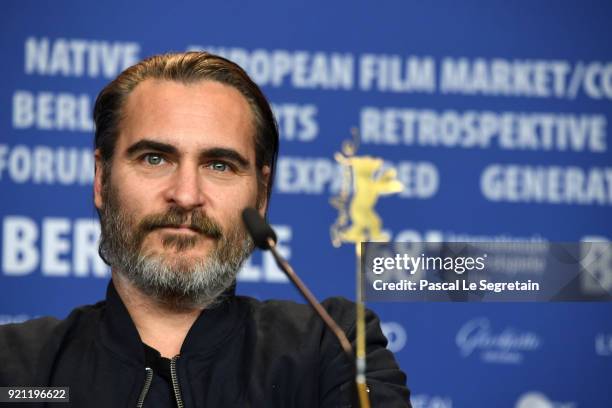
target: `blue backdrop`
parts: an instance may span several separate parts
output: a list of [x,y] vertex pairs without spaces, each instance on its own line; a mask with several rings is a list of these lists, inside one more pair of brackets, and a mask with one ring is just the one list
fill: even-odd
[[[127,3],[112,0],[104,2],[61,1],[57,2],[11,1],[2,3],[0,49],[3,59],[0,86],[0,324],[45,315],[65,316],[73,307],[102,299],[109,274],[95,253],[99,228],[92,203],[92,104],[99,90],[125,67],[149,55],[170,50],[206,49],[229,57],[245,67],[273,102],[281,132],[281,153],[270,216],[279,233],[282,250],[319,298],[338,295],[354,298],[354,250],[349,246],[333,248],[328,230],[338,214],[328,201],[340,190],[341,172],[333,158],[354,125],[361,128],[360,154],[381,156],[396,168],[407,189],[401,194],[382,198],[377,208],[392,239],[410,241],[539,239],[574,242],[612,239],[612,130],[612,4],[608,2],[406,1],[318,1]],[[428,304],[379,303],[368,305],[380,315],[390,344],[407,376],[414,407],[612,407],[612,307],[609,303],[557,304]],[[255,254],[240,275],[238,292],[264,298],[301,299],[266,256]]]

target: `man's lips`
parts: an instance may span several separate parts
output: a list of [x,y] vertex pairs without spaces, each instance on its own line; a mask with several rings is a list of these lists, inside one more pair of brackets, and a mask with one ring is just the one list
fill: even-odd
[[185,234],[189,235],[190,234],[195,234],[216,239],[219,238],[213,234],[208,234],[203,230],[199,228],[188,225],[163,225],[165,226],[160,226],[155,229],[163,230],[174,233]]
[[177,232],[188,232],[200,234],[203,234],[203,232],[190,226],[186,225],[166,225],[168,226],[164,226],[158,227],[158,229],[162,229],[171,230]]

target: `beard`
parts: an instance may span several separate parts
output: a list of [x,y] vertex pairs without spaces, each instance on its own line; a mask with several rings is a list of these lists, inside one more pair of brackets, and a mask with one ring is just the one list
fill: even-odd
[[[103,189],[104,205],[99,212],[101,224],[100,256],[121,276],[147,296],[167,308],[174,310],[183,310],[206,307],[212,307],[221,302],[223,292],[233,285],[242,264],[251,253],[254,247],[253,243],[240,222],[236,222],[224,233],[218,223],[200,210],[187,211],[179,207],[170,207],[167,212],[148,215],[138,222],[133,221],[135,217],[123,210],[119,202],[118,192],[112,187],[108,177]],[[176,227],[187,224],[197,235],[164,233],[161,237],[163,249],[174,252],[171,256],[153,251],[145,252],[141,246],[149,233],[165,227]],[[216,240],[216,244],[206,257],[181,256],[181,253],[195,246],[206,237]]]

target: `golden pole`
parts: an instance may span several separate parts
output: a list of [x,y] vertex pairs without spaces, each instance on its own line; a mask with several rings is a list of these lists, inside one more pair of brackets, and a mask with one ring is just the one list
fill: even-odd
[[370,408],[370,404],[366,379],[366,344],[365,321],[365,305],[363,299],[363,287],[361,273],[361,242],[355,242],[356,256],[356,334],[356,384],[361,408]]

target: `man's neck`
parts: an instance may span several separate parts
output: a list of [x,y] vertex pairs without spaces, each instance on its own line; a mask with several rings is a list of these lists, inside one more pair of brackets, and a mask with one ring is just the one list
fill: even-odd
[[163,357],[171,358],[178,355],[189,330],[203,309],[193,309],[177,311],[166,307],[142,293],[118,273],[113,272],[112,277],[114,286],[128,311],[136,327],[142,341],[146,344],[160,352]]

